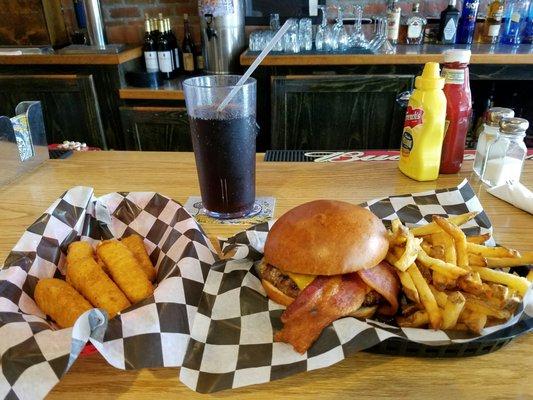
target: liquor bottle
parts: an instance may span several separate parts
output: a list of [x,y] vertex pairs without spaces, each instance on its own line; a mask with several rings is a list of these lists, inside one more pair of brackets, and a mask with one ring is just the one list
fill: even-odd
[[497,43],[501,27],[504,8],[504,1],[498,0],[494,0],[488,5],[488,9],[487,16],[483,30],[481,41],[484,43],[493,44]]
[[153,34],[153,28],[151,20],[150,21],[149,17],[147,13],[145,16],[145,32],[143,46],[143,50],[145,63],[147,72],[155,72],[159,71],[157,51],[157,43],[155,38]]
[[524,31],[523,40],[522,38],[522,43],[531,44],[533,44],[533,0],[530,4],[529,10],[526,22],[526,27]]
[[456,43],[461,44],[471,44],[473,39],[476,23],[477,14],[479,6],[479,0],[464,0],[463,4],[462,11],[457,30],[457,34]]
[[505,44],[518,45],[521,41],[521,29],[527,15],[529,2],[522,0],[507,0],[505,4],[505,8],[502,20],[502,31],[500,37],[500,43]]
[[197,72],[200,73],[204,73],[205,71],[205,60],[203,50],[204,46],[203,45],[203,37],[200,44],[200,45],[201,46],[196,48],[197,53],[196,54],[196,58]]
[[174,76],[173,71],[174,71],[173,54],[172,48],[169,39],[166,29],[165,22],[164,18],[158,20],[159,26],[159,35],[157,43],[157,53],[159,66],[159,70],[162,74],[164,79],[170,79]]
[[389,5],[387,9],[387,38],[393,45],[397,44],[398,40],[400,24],[401,12],[401,8],[397,4],[398,0],[390,0]]
[[419,11],[420,4],[414,2],[411,16],[407,20],[407,35],[406,40],[407,44],[422,44],[424,35],[424,31],[427,21],[422,15]]
[[175,73],[179,73],[183,72],[183,62],[182,53],[175,34],[171,28],[170,18],[166,18],[165,23],[170,44],[172,49],[174,69]]
[[191,35],[188,18],[188,14],[184,14],[184,35],[182,47],[183,61],[183,69],[184,73],[189,74],[193,74],[197,68],[195,60],[196,54],[196,49]]
[[457,30],[457,25],[459,17],[459,10],[455,7],[456,3],[456,0],[449,0],[449,4],[447,8],[441,12],[440,18],[439,33],[439,40],[441,44],[454,44],[455,42]]

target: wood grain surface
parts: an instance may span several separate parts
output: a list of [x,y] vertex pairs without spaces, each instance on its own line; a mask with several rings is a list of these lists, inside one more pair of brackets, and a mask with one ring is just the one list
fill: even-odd
[[[529,377],[532,365],[533,339],[530,335],[520,338],[495,353],[471,358],[432,359],[397,357],[359,353],[329,368],[296,375],[271,383],[205,395],[193,393],[178,381],[178,368],[145,369],[137,371],[122,371],[112,367],[98,354],[78,359],[72,368],[50,394],[49,399],[106,399],[110,398],[133,399],[177,399],[219,399],[230,398],[253,399],[334,399],[347,398],[370,399],[380,398],[403,399],[522,399],[531,398],[533,383]],[[77,153],[68,160],[51,160],[14,183],[0,189],[0,259],[4,259],[23,232],[62,192],[75,185],[93,186],[98,196],[113,191],[157,191],[184,203],[189,196],[199,194],[193,155],[188,153],[111,152]],[[466,163],[461,174],[444,176],[433,182],[416,182],[401,175],[395,161],[324,164],[312,163],[264,163],[262,155],[258,155],[257,172],[257,196],[276,196],[276,216],[301,203],[318,198],[332,198],[357,203],[377,197],[454,186],[468,178],[492,221],[497,241],[502,244],[531,250],[533,239],[533,216],[489,195],[471,172],[471,163]],[[228,236],[244,227],[209,224],[204,227],[210,237]],[[533,162],[528,160],[521,181],[529,187],[533,187]]]
[[157,88],[146,88],[128,87],[119,89],[119,97],[122,99],[138,99],[161,100],[184,100],[184,93],[182,89],[174,88],[161,87]]
[[84,65],[118,65],[142,56],[142,47],[131,47],[117,54],[32,54],[12,56],[0,55],[0,64],[11,65]]
[[[393,65],[408,64],[423,64],[430,61],[443,62],[442,52],[447,49],[452,48],[451,46],[433,45],[416,46],[406,45],[398,45],[394,54],[353,54],[331,53],[301,54],[288,54],[278,53],[269,55],[262,61],[261,66],[292,66],[323,65],[376,65],[389,64]],[[533,64],[533,53],[530,45],[524,45],[517,47],[503,45],[494,47],[489,45],[477,44],[471,46],[472,55],[470,64]],[[240,58],[241,65],[248,66],[255,60],[257,53],[252,53],[245,51]]]

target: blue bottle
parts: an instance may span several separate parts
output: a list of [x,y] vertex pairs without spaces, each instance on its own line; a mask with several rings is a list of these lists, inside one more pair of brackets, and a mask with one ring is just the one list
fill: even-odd
[[529,5],[529,1],[523,0],[506,0],[504,14],[502,20],[502,24],[500,40],[501,44],[517,45],[521,43],[521,34],[524,27]]
[[533,0],[530,4],[528,16],[526,22],[526,27],[524,31],[523,40],[522,38],[522,43],[533,44]]
[[458,26],[457,31],[456,43],[461,44],[471,44],[473,40],[475,30],[477,14],[479,6],[479,0],[463,0],[462,11]]

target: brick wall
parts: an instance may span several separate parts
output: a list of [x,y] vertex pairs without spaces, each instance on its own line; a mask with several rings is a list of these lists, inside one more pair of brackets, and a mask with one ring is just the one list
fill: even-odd
[[[183,34],[183,14],[188,12],[193,35],[196,42],[200,43],[199,28],[199,18],[197,15],[197,0],[100,0],[106,28],[107,38],[110,43],[129,43],[136,44],[141,42],[144,34],[144,15],[147,14],[151,17],[156,17],[158,13],[162,13],[171,19],[172,26],[180,41]],[[62,0],[66,24],[69,31],[71,33],[76,25],[75,15],[72,4],[72,0]]]
[[[155,17],[159,12],[170,18],[173,27],[180,41],[183,33],[183,13],[189,13],[194,38],[196,42],[200,43],[199,20],[197,13],[197,0],[100,0],[105,21],[108,40],[112,43],[141,43],[144,29],[143,22],[145,13]],[[447,4],[449,0],[420,0],[421,11],[425,16],[437,17]],[[363,5],[365,15],[381,14],[385,11],[387,2],[383,0],[379,1],[371,0],[360,0],[356,3]],[[71,33],[75,24],[75,19],[71,0],[62,0],[67,28]],[[351,6],[355,4],[353,0],[328,0],[330,14],[334,15],[334,4],[344,4],[348,6],[347,11],[351,14]],[[403,12],[409,12],[413,4],[413,0],[398,0]],[[489,0],[480,0],[480,14],[484,14]]]

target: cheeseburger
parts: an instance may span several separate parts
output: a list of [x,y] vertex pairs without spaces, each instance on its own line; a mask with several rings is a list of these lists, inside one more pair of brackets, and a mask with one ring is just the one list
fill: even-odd
[[395,314],[398,308],[398,296],[400,287],[396,273],[384,259],[388,251],[389,245],[386,228],[373,213],[359,206],[340,201],[318,200],[301,205],[287,212],[274,223],[267,237],[264,250],[264,258],[256,268],[268,297],[274,301],[287,307],[282,316],[283,328],[275,334],[275,341],[290,343],[299,353],[305,352],[321,334],[322,330],[338,318],[349,316],[368,318],[377,313],[387,316]]

